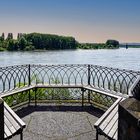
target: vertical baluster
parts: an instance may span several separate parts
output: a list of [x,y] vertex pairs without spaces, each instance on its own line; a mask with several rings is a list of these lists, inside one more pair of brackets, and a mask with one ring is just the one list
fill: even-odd
[[28,69],[28,73],[29,71],[28,76],[28,84],[30,87],[31,83],[31,75],[30,77],[31,68],[29,67],[31,67],[29,63]]

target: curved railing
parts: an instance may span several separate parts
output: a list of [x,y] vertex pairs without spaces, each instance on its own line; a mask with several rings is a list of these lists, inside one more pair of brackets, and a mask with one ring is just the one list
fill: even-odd
[[125,70],[110,68],[101,66],[93,65],[20,65],[22,66],[17,66],[1,67],[0,70],[0,93],[6,92],[15,89],[20,88],[26,85],[27,86],[39,84],[46,85],[60,85],[58,86],[66,85],[71,86],[71,85],[75,86],[80,85],[84,86],[88,85],[103,89],[122,93],[123,94],[128,94],[128,91],[135,81],[140,74],[140,71]]
[[[61,104],[64,101],[72,103],[78,102],[76,103],[82,103],[82,107],[86,103],[105,110],[109,108],[116,100],[120,96],[113,95],[112,93],[120,92],[122,94],[128,94],[140,100],[140,71],[123,70],[94,65],[22,65],[18,66],[0,67],[0,97],[2,97],[4,101],[8,103],[9,106],[13,107],[17,107],[20,105],[33,103],[34,102],[36,106],[38,102],[42,102],[51,103],[53,102]],[[1,110],[0,112],[3,116],[4,113]]]
[[1,93],[4,92],[8,91],[13,90],[16,88],[20,88],[19,87],[27,85],[29,80],[28,81],[29,77],[29,65],[20,65],[18,66],[14,66],[4,67],[0,67],[0,91]]

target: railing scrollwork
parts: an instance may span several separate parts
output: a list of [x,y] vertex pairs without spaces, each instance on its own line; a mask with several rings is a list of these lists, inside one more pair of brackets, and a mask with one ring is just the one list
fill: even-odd
[[128,94],[128,92],[130,88],[136,80],[140,74],[140,72],[138,71],[133,71],[117,69],[100,66],[94,65],[90,65],[84,64],[86,65],[25,65],[17,66],[1,67],[0,70],[0,93],[1,93],[16,89],[26,85],[28,86],[36,84],[53,85],[76,85],[74,86],[80,85],[84,86],[88,85],[99,88],[112,91],[119,92],[123,94]]

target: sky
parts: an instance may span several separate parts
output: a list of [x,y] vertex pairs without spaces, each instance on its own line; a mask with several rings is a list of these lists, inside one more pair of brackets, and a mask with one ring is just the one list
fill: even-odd
[[42,33],[55,34],[75,37],[77,41],[82,42],[98,42],[96,43],[104,42],[108,39],[115,39],[121,42],[140,42],[140,0],[0,0],[0,35],[3,31],[6,35],[9,31],[13,33],[16,38],[17,33],[26,33],[37,32]]

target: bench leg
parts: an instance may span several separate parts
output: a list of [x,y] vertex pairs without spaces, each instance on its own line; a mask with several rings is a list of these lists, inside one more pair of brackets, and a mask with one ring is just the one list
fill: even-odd
[[31,101],[31,97],[30,90],[28,92],[29,96],[29,100],[28,105],[30,106]]
[[35,88],[35,107],[37,107],[37,88]]
[[98,140],[98,130],[96,130],[96,140]]
[[85,89],[83,88],[81,88],[82,94],[82,108],[84,105],[84,95]]
[[84,92],[82,92],[82,108],[84,105]]
[[90,103],[90,97],[91,91],[88,91],[88,103]]
[[20,136],[20,140],[23,140],[23,132],[21,132]]

